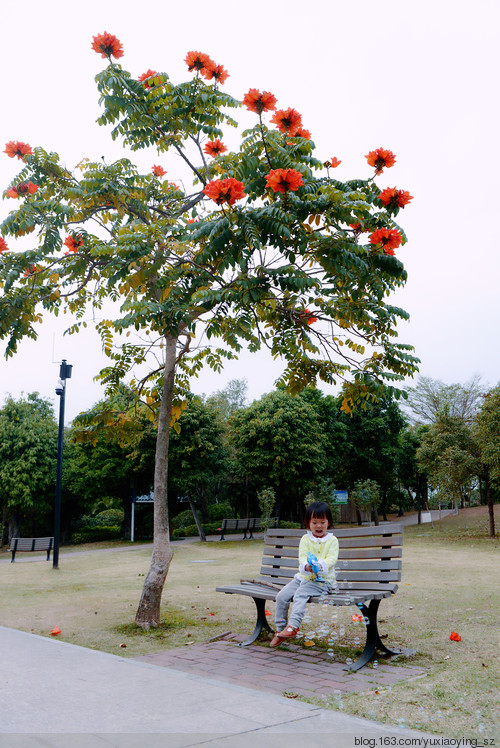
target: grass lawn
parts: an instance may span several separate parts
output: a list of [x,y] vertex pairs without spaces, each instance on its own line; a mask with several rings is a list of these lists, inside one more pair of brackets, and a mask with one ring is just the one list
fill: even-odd
[[[380,605],[380,632],[388,635],[389,646],[413,647],[418,654],[403,660],[427,669],[427,676],[383,691],[349,695],[343,699],[344,709],[350,713],[395,724],[404,723],[409,726],[455,738],[464,737],[482,739],[500,736],[498,721],[498,696],[500,684],[498,623],[500,540],[487,538],[488,523],[485,508],[469,509],[433,525],[412,526],[405,529],[402,581],[397,595]],[[134,617],[150,559],[151,547],[110,544],[62,548],[58,571],[43,560],[46,555],[20,554],[15,564],[8,563],[11,554],[0,552],[0,616],[0,624],[47,636],[55,625],[61,629],[61,640],[129,657],[203,641],[226,632],[250,633],[255,619],[253,600],[215,593],[215,586],[255,576],[260,566],[262,541],[174,544],[174,557],[165,587],[162,626],[146,633],[134,625]],[[346,628],[339,642],[349,649],[337,651],[337,657],[346,657],[359,647],[356,638],[364,635],[350,619],[351,609],[338,609],[337,629]],[[452,630],[461,635],[461,642],[449,641]],[[311,606],[311,629],[319,606]],[[500,530],[500,512],[496,506],[496,521]],[[321,705],[336,708],[335,700]]]

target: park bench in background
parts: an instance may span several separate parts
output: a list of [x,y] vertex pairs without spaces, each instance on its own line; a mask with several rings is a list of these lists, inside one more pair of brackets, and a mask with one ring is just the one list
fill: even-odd
[[24,552],[47,551],[47,555],[46,560],[50,560],[50,553],[53,548],[54,541],[54,537],[47,537],[43,538],[12,538],[11,540],[9,549],[12,554],[11,562],[15,562],[15,556],[16,552]]
[[[224,540],[224,533],[231,531],[237,533],[243,531],[244,533],[243,539],[253,539],[253,532],[256,531],[263,530],[265,521],[264,518],[245,518],[241,519],[223,519],[221,529],[221,534],[220,541]],[[268,521],[272,527],[276,527],[278,523],[277,518],[270,518]]]
[[[316,603],[326,601],[329,605],[340,606],[355,605],[366,621],[366,640],[362,654],[348,669],[357,671],[370,660],[377,648],[385,655],[402,654],[386,648],[378,634],[377,613],[381,600],[394,594],[398,588],[396,582],[401,580],[403,528],[398,523],[371,527],[358,527],[333,530],[339,541],[339,560],[336,568],[337,590],[323,599],[319,597],[310,598],[309,602]],[[253,597],[257,611],[257,618],[253,634],[240,646],[246,646],[256,641],[264,628],[271,631],[266,619],[265,610],[265,600],[275,601],[278,591],[290,581],[298,570],[298,545],[305,530],[283,529],[269,529],[266,534],[260,575],[253,580],[241,580],[239,584],[217,587],[217,591],[229,594],[237,594]]]

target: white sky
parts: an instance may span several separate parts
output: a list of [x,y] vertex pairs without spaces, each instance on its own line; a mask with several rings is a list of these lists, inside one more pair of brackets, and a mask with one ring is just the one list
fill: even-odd
[[[394,151],[398,163],[377,179],[379,185],[408,189],[415,199],[398,217],[410,241],[396,252],[408,270],[409,281],[394,301],[411,313],[411,322],[400,326],[400,341],[413,344],[422,361],[421,374],[448,382],[464,382],[477,372],[492,386],[500,380],[498,335],[500,262],[496,226],[498,207],[498,51],[500,47],[500,4],[495,0],[378,0],[286,0],[255,0],[246,4],[228,0],[148,3],[126,0],[88,0],[84,3],[24,0],[20,5],[4,4],[0,32],[0,152],[8,140],[18,140],[57,151],[70,168],[83,157],[115,159],[127,154],[94,122],[99,113],[94,77],[106,62],[90,48],[93,35],[107,31],[119,37],[126,55],[118,61],[137,76],[149,69],[168,72],[175,82],[188,78],[184,57],[189,50],[205,51],[231,73],[223,89],[238,99],[251,87],[273,91],[281,108],[292,106],[302,113],[304,126],[311,131],[319,159],[335,156],[343,160],[335,175],[343,179],[372,176],[364,155],[379,146]],[[69,420],[100,398],[103,390],[91,380],[104,362],[96,333],[63,338],[64,322],[47,317],[37,341],[25,341],[15,359],[0,359],[0,397],[35,391],[53,399],[58,367],[54,362],[66,358],[74,367],[65,404]],[[282,367],[264,354],[255,354],[227,367],[221,376],[205,371],[193,386],[194,391],[208,393],[223,388],[231,378],[247,378],[251,400],[272,389]],[[161,162],[173,182],[183,176],[179,160],[152,152],[132,157],[145,170]],[[0,191],[17,172],[21,163],[0,153]],[[0,202],[0,218],[6,215],[10,205]],[[248,123],[243,109],[235,118]]]

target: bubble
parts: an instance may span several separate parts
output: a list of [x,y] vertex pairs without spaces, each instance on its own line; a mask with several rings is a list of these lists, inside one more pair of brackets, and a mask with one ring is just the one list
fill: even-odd
[[361,609],[363,608],[363,604],[362,602],[358,602],[357,605],[357,607]]
[[373,668],[376,669],[378,668],[378,664],[379,664],[377,660],[374,660],[373,663]]
[[331,638],[333,642],[337,641],[338,639],[338,634],[335,632],[334,631],[331,635]]
[[355,645],[359,645],[360,643],[360,639],[359,637],[355,637],[354,639],[354,643]]
[[485,730],[486,729],[484,724],[483,723],[479,723],[478,726],[478,731],[481,733],[483,733]]
[[347,658],[346,660],[346,664],[349,668],[351,666],[353,662],[352,658]]
[[348,567],[348,561],[343,561],[343,567],[346,568]]
[[400,727],[405,728],[407,723],[406,724],[406,720],[403,718],[399,718],[397,722]]
[[370,621],[368,617],[366,615],[363,619],[363,621],[365,625],[369,625]]
[[344,636],[345,634],[345,628],[346,627],[342,626],[339,628],[339,632],[340,636]]
[[296,638],[299,639],[303,637],[303,634],[300,630],[298,633],[297,631]]

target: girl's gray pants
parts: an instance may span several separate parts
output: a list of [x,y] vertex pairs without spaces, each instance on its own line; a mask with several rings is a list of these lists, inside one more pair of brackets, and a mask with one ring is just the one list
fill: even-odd
[[284,629],[287,624],[288,610],[291,601],[293,600],[291,613],[288,619],[288,625],[298,629],[304,615],[307,603],[310,597],[317,597],[327,594],[331,588],[329,582],[305,581],[301,581],[295,578],[277,593],[276,601],[275,612],[275,619],[276,631],[280,631]]

